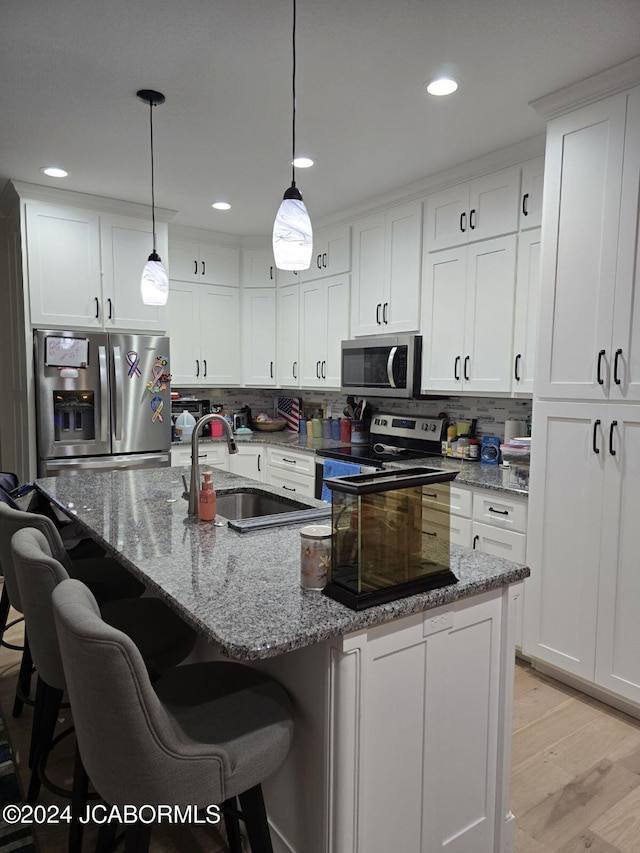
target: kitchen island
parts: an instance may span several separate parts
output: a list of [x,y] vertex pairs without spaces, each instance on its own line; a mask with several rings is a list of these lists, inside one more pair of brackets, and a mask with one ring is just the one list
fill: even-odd
[[[507,853],[515,826],[508,807],[512,688],[514,659],[513,608],[509,585],[528,576],[527,568],[452,545],[452,568],[460,583],[356,613],[318,593],[299,587],[299,525],[242,534],[188,517],[180,468],[151,470],[107,472],[38,480],[38,488],[82,525],[189,621],[209,644],[208,656],[224,655],[262,667],[280,680],[293,696],[296,714],[295,742],[285,765],[264,787],[276,851],[292,853],[376,853],[450,850],[456,853]],[[217,490],[258,483],[223,472],[215,472]],[[277,489],[260,483],[259,488],[277,494]],[[306,505],[318,507],[320,502],[306,498]]]

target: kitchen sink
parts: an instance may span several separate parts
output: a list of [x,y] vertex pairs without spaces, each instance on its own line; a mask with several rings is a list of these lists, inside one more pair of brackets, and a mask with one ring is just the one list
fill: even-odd
[[232,489],[218,494],[216,504],[216,515],[228,520],[228,525],[240,533],[263,528],[280,526],[291,523],[309,522],[330,517],[331,507],[313,508],[307,504],[285,496],[277,495],[252,487]]

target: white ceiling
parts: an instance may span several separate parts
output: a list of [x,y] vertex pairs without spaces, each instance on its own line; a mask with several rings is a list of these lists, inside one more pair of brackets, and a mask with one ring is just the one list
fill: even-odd
[[[0,191],[9,178],[144,203],[150,198],[148,109],[134,97],[138,88],[160,89],[168,100],[154,111],[157,205],[178,211],[173,222],[241,235],[269,234],[279,201],[290,180],[291,116],[291,0],[0,0]],[[296,175],[313,221],[497,149],[543,133],[544,124],[527,102],[638,55],[640,42],[640,0],[298,0],[297,152],[313,156],[317,165]],[[443,100],[423,95],[423,83],[444,70],[460,80],[459,92]],[[71,175],[62,182],[47,178],[38,169],[51,163],[65,166]],[[213,211],[209,204],[220,197],[234,205],[228,213]]]

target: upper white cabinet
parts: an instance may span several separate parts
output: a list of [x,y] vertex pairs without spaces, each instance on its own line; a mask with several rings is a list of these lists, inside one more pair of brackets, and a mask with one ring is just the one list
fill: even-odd
[[428,195],[426,204],[425,249],[430,252],[518,231],[520,191],[520,167],[512,167]]
[[279,288],[277,294],[277,365],[278,387],[299,387],[300,383],[299,360],[299,336],[300,320],[299,316],[300,294],[300,287],[297,284]]
[[638,212],[640,177],[640,90],[636,89],[578,109],[549,122],[546,163],[541,270],[542,282],[539,343],[536,374],[536,394],[541,397],[569,399],[640,400],[640,276],[638,228]]
[[[31,322],[33,326],[159,331],[166,330],[167,308],[142,305],[140,294],[140,279],[146,260],[152,249],[151,223],[133,218],[108,214],[46,202],[26,200],[25,204],[26,252],[30,300]],[[167,255],[167,226],[163,223],[156,223],[158,250],[164,261]]]
[[525,163],[522,168],[521,200],[519,225],[521,231],[540,227],[542,218],[542,208],[544,173],[544,157],[539,157]]
[[516,239],[514,235],[425,256],[422,326],[424,340],[422,382],[422,391],[480,392],[509,392],[511,387],[513,320],[515,285]]
[[541,238],[540,228],[522,233],[518,237],[518,248],[514,329],[512,389],[514,393],[531,395],[533,391],[537,328],[538,324],[538,307],[540,291],[540,260]]
[[244,288],[242,294],[242,346],[243,384],[251,386],[276,387],[276,291],[263,288]]
[[169,300],[170,310],[168,331],[171,340],[172,378],[173,385],[202,386],[239,385],[241,380],[239,344],[240,338],[240,293],[238,289],[229,287],[205,286],[171,280]]
[[323,229],[314,234],[313,243],[313,253],[309,269],[300,271],[300,281],[308,281],[322,277],[326,277],[349,272],[351,268],[351,226],[338,226],[338,227]]
[[353,228],[353,257],[352,336],[391,332],[416,331],[419,327],[422,221],[422,202],[417,201],[397,206],[357,221]]
[[240,254],[238,249],[230,246],[199,243],[172,238],[169,248],[170,253],[169,272],[171,279],[190,282],[238,287],[240,282]]
[[298,284],[301,280],[301,272],[299,271],[284,270],[276,269],[276,282],[278,287],[293,284]]
[[307,387],[340,388],[340,342],[349,336],[349,275],[344,275],[304,283],[300,287],[300,386]]
[[272,251],[271,249],[242,249],[242,283],[244,287],[256,288],[276,286],[276,269]]

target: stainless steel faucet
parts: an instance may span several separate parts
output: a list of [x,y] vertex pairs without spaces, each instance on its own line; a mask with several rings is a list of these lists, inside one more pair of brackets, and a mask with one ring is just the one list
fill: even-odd
[[191,480],[188,495],[188,513],[191,515],[198,515],[198,510],[200,494],[200,477],[198,455],[198,442],[204,425],[211,421],[215,420],[221,422],[226,432],[226,439],[230,454],[234,454],[238,452],[230,423],[221,415],[211,413],[203,416],[198,420],[193,429],[191,442],[192,446]]

